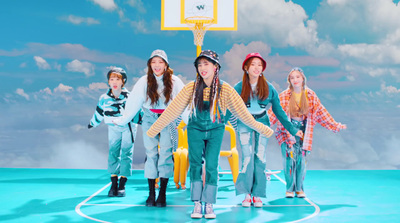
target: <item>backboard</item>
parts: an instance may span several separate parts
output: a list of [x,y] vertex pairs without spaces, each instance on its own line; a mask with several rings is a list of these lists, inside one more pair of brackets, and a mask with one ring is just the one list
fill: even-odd
[[210,30],[232,31],[237,30],[237,0],[162,0],[161,15],[161,30],[190,30],[186,23],[185,24],[185,19],[189,17],[207,17],[212,18],[212,24],[209,29]]

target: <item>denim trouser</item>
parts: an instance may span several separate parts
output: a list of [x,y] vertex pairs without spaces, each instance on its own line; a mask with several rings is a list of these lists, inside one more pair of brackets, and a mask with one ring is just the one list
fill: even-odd
[[[256,131],[250,128],[242,123],[238,123],[238,132],[242,153],[242,167],[241,171],[238,176],[236,183],[236,195],[243,194],[251,194],[258,197],[266,197],[266,177],[265,173],[266,163],[266,151],[268,139],[264,136],[260,134]],[[254,137],[255,145],[253,150],[253,135]]]
[[[218,166],[221,147],[225,129],[224,125],[219,126],[219,127],[208,130],[201,130],[194,128],[187,127],[188,138],[190,171],[191,191],[191,201],[200,201],[208,203],[216,203],[218,175]],[[204,156],[205,162],[205,169],[206,173],[205,178],[205,185],[203,189],[202,174],[202,162]]]
[[[281,149],[283,160],[283,164],[285,176],[286,184],[286,192],[295,192],[304,191],[303,184],[304,179],[306,174],[306,167],[307,159],[306,161],[307,151],[303,150],[302,147],[303,141],[297,136],[295,136],[297,142],[290,149],[285,142],[281,144]],[[305,127],[301,122],[294,120],[290,120],[295,127],[304,131]]]
[[131,123],[132,129],[132,133],[128,127],[128,126],[123,127],[115,126],[109,126],[108,130],[109,145],[108,168],[108,172],[111,174],[126,176],[131,176],[132,157],[134,148],[134,146],[131,133],[135,139],[136,133],[137,125]]
[[[151,139],[146,133],[151,126],[157,119],[158,117],[154,115],[148,115],[145,111],[142,124],[144,146],[146,150],[145,172],[144,174],[145,178],[154,179],[159,177],[164,178],[169,178],[173,176],[173,165],[172,150],[173,146],[171,138],[171,133],[168,127],[164,128],[158,135]],[[158,146],[160,147],[158,150]]]

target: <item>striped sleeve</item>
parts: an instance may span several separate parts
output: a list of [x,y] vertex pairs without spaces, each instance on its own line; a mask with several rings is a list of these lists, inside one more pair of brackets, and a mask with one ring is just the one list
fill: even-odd
[[150,128],[147,132],[147,135],[152,138],[156,136],[163,129],[170,123],[179,117],[185,109],[190,102],[190,99],[193,91],[194,83],[195,82],[190,82],[184,87],[172,101],[165,110],[162,114],[157,120]]
[[94,113],[90,121],[90,125],[94,127],[97,127],[104,119],[104,110],[102,108],[102,103],[104,99],[104,95],[102,95],[99,100],[98,104]]
[[253,116],[252,116],[243,102],[242,98],[239,95],[229,84],[225,83],[224,83],[222,87],[222,96],[221,94],[222,100],[227,102],[227,108],[231,111],[233,115],[240,119],[244,124],[260,133],[261,134],[267,136],[265,137],[270,137],[273,133],[274,131],[266,125],[265,125],[260,122],[256,121]]

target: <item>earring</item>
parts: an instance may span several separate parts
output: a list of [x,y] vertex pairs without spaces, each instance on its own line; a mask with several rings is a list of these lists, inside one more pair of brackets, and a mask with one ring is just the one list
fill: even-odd
[[262,76],[262,74],[261,72],[259,76]]
[[165,68],[165,71],[167,71],[167,68]]

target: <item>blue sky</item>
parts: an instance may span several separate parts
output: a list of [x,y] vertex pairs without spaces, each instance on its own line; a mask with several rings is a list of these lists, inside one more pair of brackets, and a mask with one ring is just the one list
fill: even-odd
[[[192,32],[186,31],[160,31],[161,1],[127,0],[102,0],[38,1],[16,0],[4,2],[0,8],[0,24],[3,30],[0,45],[0,167],[101,168],[105,168],[107,156],[107,129],[105,125],[89,131],[86,127],[94,111],[98,98],[107,89],[105,74],[109,66],[121,66],[128,71],[127,88],[131,89],[136,80],[145,73],[146,62],[153,49],[166,50],[172,69],[186,82],[193,79],[195,71],[192,64],[195,54]],[[294,66],[302,66],[308,79],[307,85],[313,89],[336,120],[348,125],[348,129],[336,135],[321,127],[316,128],[313,152],[310,157],[309,169],[400,169],[400,127],[396,124],[400,122],[400,6],[398,0],[292,0],[238,0],[238,31],[206,32],[203,49],[212,49],[219,53],[222,65],[222,78],[233,86],[242,77],[241,64],[246,55],[251,52],[260,52],[268,62],[266,77],[280,92],[287,87],[285,79],[289,70]],[[271,138],[269,146],[269,168],[281,169],[280,157],[275,138]],[[144,151],[139,128],[135,157],[135,167],[141,168],[144,158]]]

